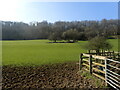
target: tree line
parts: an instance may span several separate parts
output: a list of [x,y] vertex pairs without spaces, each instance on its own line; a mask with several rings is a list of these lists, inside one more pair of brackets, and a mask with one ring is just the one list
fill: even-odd
[[100,21],[93,21],[95,20],[87,21],[89,20],[81,21],[70,21],[72,22],[64,21],[57,21],[53,23],[47,22],[48,21],[36,22],[32,22],[28,24],[29,23],[20,22],[2,21],[2,39],[5,40],[24,40],[41,39],[46,39],[53,40],[55,43],[58,40],[65,40],[69,42],[72,40],[74,42],[78,40],[89,40],[97,36],[102,36],[107,38],[111,36],[114,36],[119,34],[118,25],[118,21],[117,19],[113,19],[109,20],[104,19]]

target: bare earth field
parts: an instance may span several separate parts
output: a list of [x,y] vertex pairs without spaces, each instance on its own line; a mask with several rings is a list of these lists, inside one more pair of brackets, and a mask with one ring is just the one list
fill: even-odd
[[[80,72],[78,75],[78,70],[79,68],[77,62],[68,62],[70,63],[57,64],[49,65],[45,65],[33,67],[28,67],[23,66],[19,67],[11,66],[3,66],[3,74],[2,72],[3,80],[3,89],[8,88],[70,88],[98,88],[100,87],[95,85],[93,80],[91,79],[87,79],[87,78],[80,75]],[[104,83],[101,83],[100,86],[104,86]]]

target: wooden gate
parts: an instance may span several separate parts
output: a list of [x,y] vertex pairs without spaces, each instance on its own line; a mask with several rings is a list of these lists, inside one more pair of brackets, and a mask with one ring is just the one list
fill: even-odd
[[105,81],[107,86],[108,85],[109,85],[116,89],[119,89],[120,90],[120,61],[115,60],[111,59],[108,58],[104,56],[100,56],[89,54],[82,53],[81,55],[80,53],[80,58],[79,65],[80,63],[79,67],[80,65],[80,71],[84,66],[84,69],[88,71],[93,75],[94,75],[99,78]]

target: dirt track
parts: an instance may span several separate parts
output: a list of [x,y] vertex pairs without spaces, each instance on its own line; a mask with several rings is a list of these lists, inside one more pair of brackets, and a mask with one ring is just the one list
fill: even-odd
[[15,67],[7,66],[3,66],[3,88],[99,88],[95,86],[93,81],[90,79],[86,79],[86,77],[84,77],[80,76],[77,72],[78,72],[78,65],[76,63],[78,62],[72,62],[68,63],[60,64],[49,65],[45,65],[37,67]]

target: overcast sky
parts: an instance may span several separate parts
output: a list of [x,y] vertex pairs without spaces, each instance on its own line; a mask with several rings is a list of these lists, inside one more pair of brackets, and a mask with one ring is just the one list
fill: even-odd
[[[106,19],[117,19],[118,17],[118,3],[116,2],[23,2],[15,0],[2,0],[2,3],[0,3],[0,20],[9,21],[20,21],[30,23],[28,22],[35,21],[40,21],[47,20],[48,22],[63,21],[73,21],[78,20],[76,21],[83,20],[100,20],[105,18]],[[14,2],[11,2],[12,1]]]

